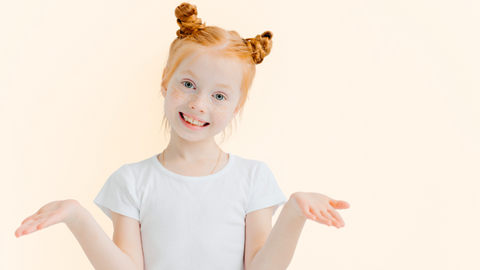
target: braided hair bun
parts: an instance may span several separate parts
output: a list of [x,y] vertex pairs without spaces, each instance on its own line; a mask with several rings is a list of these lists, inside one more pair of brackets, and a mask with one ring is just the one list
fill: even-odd
[[273,33],[270,31],[266,31],[260,35],[258,35],[254,38],[250,38],[244,39],[239,36],[237,32],[233,31],[226,31],[215,26],[206,27],[200,18],[197,17],[198,14],[196,6],[188,3],[184,2],[175,9],[175,15],[177,19],[177,23],[180,28],[176,33],[178,39],[184,39],[189,37],[196,42],[203,45],[208,44],[213,44],[217,42],[222,42],[223,35],[219,31],[227,32],[232,36],[238,37],[238,42],[243,43],[249,48],[246,53],[250,52],[252,59],[255,64],[260,64],[266,56],[270,53],[272,46],[272,41]]
[[260,35],[258,35],[254,38],[250,38],[244,39],[245,44],[246,44],[252,53],[252,57],[255,64],[260,64],[266,56],[270,53],[272,46],[272,41],[273,33],[270,31],[266,31]]
[[177,23],[181,28],[176,32],[177,36],[181,39],[187,36],[191,35],[197,31],[205,29],[205,23],[202,24],[202,20],[199,18],[197,18],[197,7],[188,3],[181,3],[175,10],[175,15],[177,19]]

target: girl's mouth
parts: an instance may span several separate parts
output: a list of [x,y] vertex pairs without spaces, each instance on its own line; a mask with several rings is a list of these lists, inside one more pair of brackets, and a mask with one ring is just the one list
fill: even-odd
[[[183,123],[189,128],[195,130],[199,130],[204,128],[209,125],[211,124],[207,122],[202,126],[198,122],[199,121],[192,121],[192,119],[188,120],[190,118],[186,117],[187,119],[187,120],[183,117],[185,117],[182,112],[179,112],[179,115],[181,119],[182,123]],[[192,123],[188,122],[190,121],[194,122]],[[195,122],[197,122],[198,123],[196,125]]]

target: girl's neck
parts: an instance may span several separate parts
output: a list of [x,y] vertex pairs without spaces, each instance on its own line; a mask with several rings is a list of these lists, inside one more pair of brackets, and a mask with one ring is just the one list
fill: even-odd
[[169,143],[165,150],[164,150],[168,156],[169,160],[176,160],[190,162],[194,162],[203,160],[208,159],[218,159],[219,154],[221,150],[215,141],[213,137],[200,141],[190,141],[186,140],[181,137],[172,129],[171,133],[171,138]]

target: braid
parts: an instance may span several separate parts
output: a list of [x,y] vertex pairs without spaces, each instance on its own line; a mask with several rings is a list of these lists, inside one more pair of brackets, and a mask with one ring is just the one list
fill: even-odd
[[252,58],[255,64],[259,64],[262,63],[263,59],[270,53],[272,46],[272,41],[273,33],[269,31],[266,31],[260,35],[258,35],[254,38],[248,38],[243,40],[251,52],[252,56]]
[[188,3],[183,3],[175,9],[175,15],[177,18],[177,24],[181,27],[176,33],[177,37],[181,39],[193,34],[199,30],[205,29],[205,23],[202,24],[202,20],[199,18],[197,18],[198,13],[197,11],[197,7]]

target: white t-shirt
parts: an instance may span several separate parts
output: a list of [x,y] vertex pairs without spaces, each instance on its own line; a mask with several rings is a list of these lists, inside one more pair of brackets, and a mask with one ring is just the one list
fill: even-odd
[[179,175],[166,169],[157,159],[158,154],[138,162],[123,165],[110,176],[94,200],[95,204],[111,219],[110,210],[139,221],[141,225],[141,233],[144,256],[145,270],[244,270],[245,219],[247,214],[253,211],[274,206],[274,212],[287,201],[270,169],[264,162],[247,159],[231,154],[226,166],[214,174],[199,177]]

